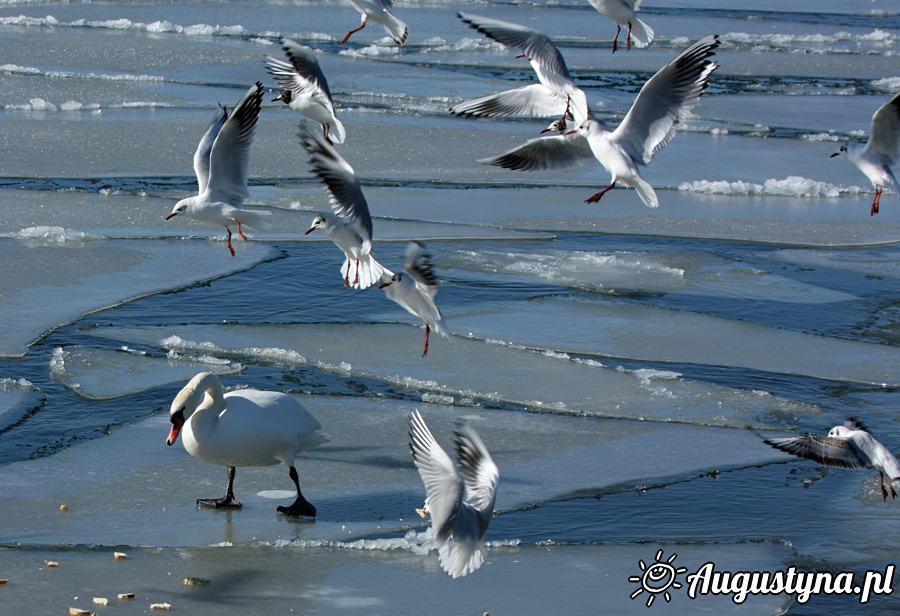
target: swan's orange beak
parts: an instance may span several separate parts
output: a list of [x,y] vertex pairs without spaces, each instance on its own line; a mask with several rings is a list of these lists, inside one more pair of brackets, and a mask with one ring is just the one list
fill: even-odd
[[166,442],[168,446],[173,445],[176,441],[183,425],[185,420],[184,420],[179,413],[178,415],[172,417],[172,426],[168,435]]

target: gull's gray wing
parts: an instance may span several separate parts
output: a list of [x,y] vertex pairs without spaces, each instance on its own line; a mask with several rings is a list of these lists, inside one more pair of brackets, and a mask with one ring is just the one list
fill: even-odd
[[403,266],[405,272],[411,276],[415,281],[418,288],[429,297],[433,299],[437,291],[438,279],[433,270],[433,265],[431,261],[431,256],[425,249],[424,245],[416,241],[408,243],[405,253]]
[[212,146],[209,159],[209,170],[208,189],[218,199],[226,202],[233,201],[241,201],[249,196],[247,185],[249,174],[250,149],[261,105],[263,90],[262,84],[257,82],[242,97],[222,126]]
[[495,41],[523,54],[530,60],[542,66],[546,71],[563,77],[569,81],[573,81],[562,56],[557,48],[547,36],[533,29],[513,23],[481,16],[461,12],[456,15],[468,25]]
[[538,83],[510,90],[465,101],[456,105],[450,109],[451,113],[463,116],[474,117],[523,116],[540,117],[561,116],[567,109],[566,101],[555,94],[542,84]]
[[477,160],[482,163],[514,170],[527,171],[568,168],[585,163],[595,158],[582,129],[578,129],[573,133],[565,135],[554,135],[534,138],[519,146],[497,156]]
[[869,140],[863,151],[870,157],[888,165],[895,165],[900,159],[900,93],[897,93],[873,115]]
[[655,154],[675,137],[675,123],[682,121],[697,102],[707,87],[709,77],[718,65],[709,59],[719,45],[718,36],[709,36],[688,47],[645,83],[624,120],[610,136],[610,140],[624,148],[636,162],[645,164],[650,162]]
[[467,421],[457,425],[454,432],[458,459],[459,469],[464,481],[466,489],[466,501],[474,508],[480,512],[492,513],[499,477],[499,471],[489,452],[478,434]]
[[198,145],[193,158],[193,164],[199,187],[198,194],[202,194],[206,189],[209,179],[210,157],[213,145],[221,129],[228,117],[226,109],[220,104],[216,115],[209,125]]
[[766,443],[775,448],[797,456],[815,461],[825,465],[853,469],[861,469],[866,467],[865,463],[860,459],[851,443],[844,438],[810,435],[805,436],[764,439]]
[[327,81],[313,50],[285,37],[282,41],[282,48],[287,57],[289,62],[270,57],[267,58],[267,70],[283,88],[292,90],[296,94],[304,93],[310,88],[321,91],[330,103],[332,99]]
[[448,539],[458,516],[462,500],[463,480],[450,458],[437,442],[427,426],[418,410],[414,410],[409,416],[409,429],[410,447],[414,461],[425,486],[427,495],[427,508],[431,516],[435,534],[438,539],[443,541]]

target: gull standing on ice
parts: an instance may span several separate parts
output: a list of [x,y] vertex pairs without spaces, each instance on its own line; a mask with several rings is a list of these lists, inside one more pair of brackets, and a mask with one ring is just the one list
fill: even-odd
[[613,54],[617,51],[618,46],[617,41],[622,26],[626,26],[628,31],[626,39],[626,46],[629,51],[633,40],[636,47],[643,48],[651,43],[655,35],[654,30],[634,14],[640,9],[641,0],[589,0],[595,9],[602,14],[617,23],[617,32],[613,42]]
[[273,101],[281,100],[293,110],[322,125],[325,139],[338,144],[343,143],[345,139],[345,129],[335,115],[333,102],[327,81],[313,50],[285,37],[282,41],[282,48],[288,58],[288,62],[268,56],[266,60],[266,68],[284,90]]
[[349,30],[341,40],[341,44],[345,43],[353,33],[360,31],[364,28],[369,19],[382,25],[387,33],[397,44],[402,46],[406,42],[408,35],[408,29],[405,23],[392,15],[390,11],[393,5],[393,0],[348,0],[362,15],[361,24],[356,28]]
[[263,217],[272,215],[267,211],[241,209],[241,204],[249,197],[248,186],[250,148],[260,110],[263,93],[262,84],[258,82],[244,94],[229,116],[226,109],[221,106],[202,138],[193,157],[194,170],[198,181],[198,195],[178,201],[166,220],[178,215],[197,220],[224,226],[227,232],[227,246],[233,257],[235,253],[231,243],[232,233],[228,225],[237,224],[238,234],[246,241],[241,225],[257,229],[268,225]]
[[785,452],[830,466],[853,469],[874,468],[879,470],[883,498],[885,501],[888,493],[884,485],[884,475],[888,475],[888,485],[893,500],[897,495],[891,481],[900,481],[900,464],[895,456],[882,443],[877,440],[854,419],[850,418],[842,425],[833,427],[826,436],[809,435],[794,437],[765,439],[765,443]]
[[302,496],[295,464],[296,456],[327,441],[316,418],[295,397],[280,392],[246,389],[226,393],[217,377],[205,371],[194,376],[175,397],[170,408],[171,427],[166,443],[171,447],[182,432],[184,448],[194,458],[227,467],[228,482],[225,496],[218,499],[198,499],[196,504],[216,508],[227,507],[242,508],[232,493],[236,467],[284,465],[289,468],[289,475],[296,488],[297,496],[292,506],[278,506],[277,511],[287,515],[316,517],[316,508]]
[[619,181],[635,189],[643,202],[650,207],[658,207],[658,198],[653,188],[640,174],[639,167],[648,164],[656,153],[671,141],[675,134],[675,125],[687,116],[705,90],[710,76],[718,65],[709,59],[719,45],[718,36],[709,36],[688,47],[644,84],[627,115],[617,128],[611,131],[589,112],[587,120],[574,130],[564,134],[536,138],[503,154],[479,161],[487,164],[522,171],[567,168],[596,158],[612,176],[610,185],[588,199],[586,203],[595,203]]
[[458,17],[481,33],[528,58],[540,82],[511,90],[466,101],[451,108],[451,113],[471,117],[491,117],[517,115],[545,117],[550,116],[560,116],[562,129],[567,115],[574,118],[576,125],[582,124],[588,116],[588,106],[585,93],[575,84],[558,49],[547,36],[530,28],[509,22],[458,12]]
[[468,422],[459,422],[454,431],[458,462],[458,469],[437,442],[417,410],[410,413],[409,424],[410,449],[426,489],[425,511],[431,515],[433,532],[438,549],[441,566],[453,578],[464,576],[478,569],[484,562],[482,543],[493,514],[499,478],[499,471],[484,443]]
[[[333,213],[322,212],[313,221],[306,234],[321,228],[344,253],[346,257],[341,269],[344,280],[344,288],[350,286],[360,289],[367,288],[380,280],[385,270],[371,255],[373,226],[367,203],[354,170],[329,142],[310,131],[298,133],[302,144],[308,153],[313,170],[328,191]],[[351,265],[354,272],[352,283],[350,279]]]
[[426,328],[422,358],[427,355],[429,346],[429,335],[432,328],[442,336],[449,339],[449,334],[441,313],[434,300],[437,290],[438,280],[434,272],[430,257],[420,242],[409,242],[405,252],[404,265],[405,273],[394,273],[385,269],[380,287],[385,291],[387,297],[424,321]]
[[900,184],[889,167],[896,164],[900,158],[900,92],[879,108],[873,116],[869,139],[865,146],[852,143],[845,143],[831,157],[842,156],[851,161],[871,182],[875,188],[875,195],[872,205],[870,215],[878,214],[880,199],[884,188],[888,188],[900,196]]

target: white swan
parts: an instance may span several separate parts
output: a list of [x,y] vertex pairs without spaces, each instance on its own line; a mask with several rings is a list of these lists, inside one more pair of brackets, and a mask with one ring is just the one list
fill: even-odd
[[217,377],[206,371],[197,375],[175,396],[170,409],[171,428],[166,445],[174,444],[180,432],[186,450],[197,459],[227,467],[228,482],[225,496],[219,499],[197,499],[198,505],[217,507],[242,507],[234,498],[233,489],[235,466],[269,466],[281,463],[289,468],[290,476],[296,487],[297,497],[294,503],[288,507],[279,506],[278,511],[290,516],[316,516],[316,508],[302,496],[294,460],[299,453],[313,448],[329,440],[320,432],[321,426],[317,419],[292,396],[279,392],[248,389],[225,393]]

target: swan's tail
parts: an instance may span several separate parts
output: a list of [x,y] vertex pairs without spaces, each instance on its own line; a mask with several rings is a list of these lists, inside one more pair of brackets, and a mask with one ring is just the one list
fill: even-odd
[[408,26],[402,21],[390,14],[386,14],[387,20],[383,25],[387,33],[401,46],[406,42],[408,35]]
[[354,288],[362,290],[367,288],[380,281],[385,270],[383,266],[372,257],[370,253],[360,257],[358,263],[358,268],[355,259],[346,259],[342,267],[341,272],[344,280],[349,280],[349,284]]
[[645,47],[651,43],[655,35],[654,31],[651,27],[641,20],[636,18],[634,23],[631,26],[631,37],[635,46],[639,48]]

